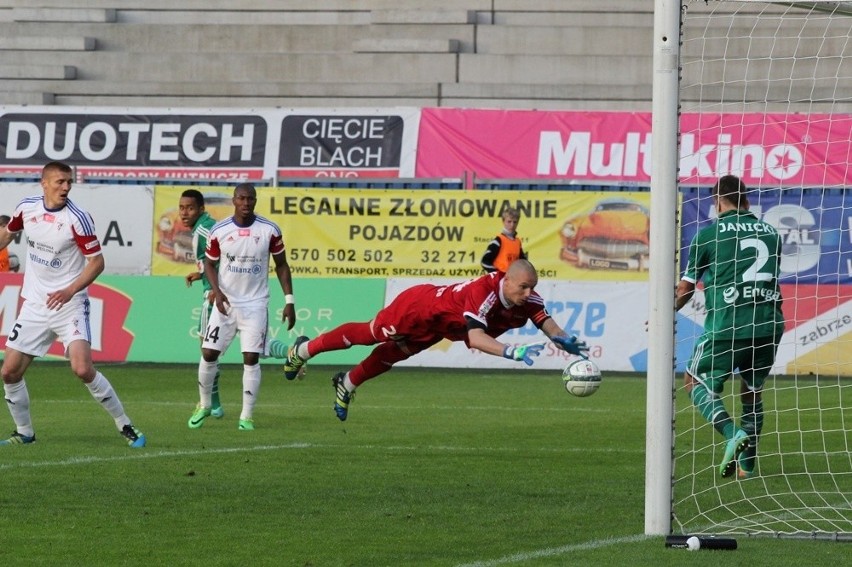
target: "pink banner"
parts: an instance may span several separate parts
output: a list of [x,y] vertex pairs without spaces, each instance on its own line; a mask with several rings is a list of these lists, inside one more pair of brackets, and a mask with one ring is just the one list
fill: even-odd
[[[420,125],[416,177],[469,177],[496,179],[531,179],[573,180],[594,182],[649,183],[651,170],[651,113],[488,110],[434,108],[422,110]],[[721,174],[734,173],[753,186],[849,186],[852,179],[850,171],[852,116],[845,114],[829,115],[751,114],[685,114],[681,118],[680,177],[685,184],[710,184]]]

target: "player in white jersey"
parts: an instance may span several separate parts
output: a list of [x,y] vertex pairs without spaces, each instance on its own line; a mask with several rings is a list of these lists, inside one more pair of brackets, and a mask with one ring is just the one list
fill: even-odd
[[57,338],[62,341],[73,372],[85,383],[91,394],[112,417],[119,431],[132,448],[145,447],[146,437],[133,426],[111,384],[93,365],[91,351],[90,307],[87,289],[104,269],[104,260],[92,217],[68,199],[72,181],[72,169],[61,162],[50,162],[43,168],[41,179],[43,195],[22,199],[5,230],[0,230],[0,249],[7,247],[16,232],[24,231],[27,243],[26,267],[21,295],[24,300],[20,312],[7,341],[2,369],[5,399],[16,427],[10,438],[0,441],[0,446],[32,443],[36,440],[29,409],[29,395],[24,377],[25,372],[35,357],[43,356]]
[[287,262],[281,230],[275,223],[254,213],[257,200],[256,189],[250,183],[242,183],[235,188],[233,197],[234,215],[214,225],[209,235],[204,266],[204,271],[209,281],[215,304],[203,336],[202,353],[198,374],[200,401],[188,422],[189,428],[199,428],[211,413],[211,393],[219,356],[227,349],[239,330],[241,350],[243,357],[243,405],[237,429],[245,431],[254,430],[253,409],[256,402],[261,380],[260,356],[267,356],[268,305],[269,301],[269,257],[273,259],[277,278],[285,295],[283,318],[288,322],[288,331],[295,325],[295,310],[290,267]]

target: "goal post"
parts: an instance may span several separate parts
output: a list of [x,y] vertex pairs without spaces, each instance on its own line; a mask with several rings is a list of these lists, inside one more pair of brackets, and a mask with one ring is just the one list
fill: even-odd
[[652,131],[653,148],[650,193],[650,239],[652,243],[649,260],[649,307],[648,326],[649,338],[647,382],[646,416],[645,533],[651,535],[669,534],[671,525],[672,441],[674,354],[674,293],[676,266],[678,159],[678,108],[680,33],[680,0],[656,0],[654,15],[653,42]]
[[[852,540],[852,1],[768,2],[753,0],[656,0],[654,23],[651,206],[651,231],[648,383],[646,439],[645,534],[698,533]],[[786,326],[772,371],[764,386],[756,475],[746,479],[720,479],[717,469],[725,441],[692,405],[682,385],[683,369],[702,330],[705,313],[701,288],[681,313],[674,312],[674,291],[690,241],[697,231],[713,222],[715,214],[708,190],[722,174],[737,174],[750,189],[751,212],[777,229],[782,238],[781,282]],[[735,424],[742,424],[739,376],[729,379],[720,397]]]

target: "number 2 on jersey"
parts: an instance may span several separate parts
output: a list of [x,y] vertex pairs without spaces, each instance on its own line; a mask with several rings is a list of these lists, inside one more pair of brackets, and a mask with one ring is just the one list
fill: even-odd
[[769,260],[770,255],[766,243],[757,238],[747,238],[740,241],[740,249],[745,250],[750,248],[754,248],[756,257],[754,263],[745,270],[742,276],[742,282],[772,281],[772,272],[764,272],[760,271],[766,264]]

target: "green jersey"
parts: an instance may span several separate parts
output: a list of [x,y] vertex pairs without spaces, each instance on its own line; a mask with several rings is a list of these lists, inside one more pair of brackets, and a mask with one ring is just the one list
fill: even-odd
[[751,339],[757,337],[780,337],[785,326],[781,309],[782,299],[778,281],[781,252],[781,239],[775,227],[759,220],[747,210],[733,210],[722,213],[713,224],[699,231],[690,245],[688,263],[682,279],[694,283],[703,281],[706,307],[705,334],[717,338]]
[[197,267],[202,277],[201,281],[205,295],[211,288],[203,267],[207,242],[211,228],[215,225],[217,221],[205,211],[199,216],[194,225],[192,231],[192,243],[196,261]]

